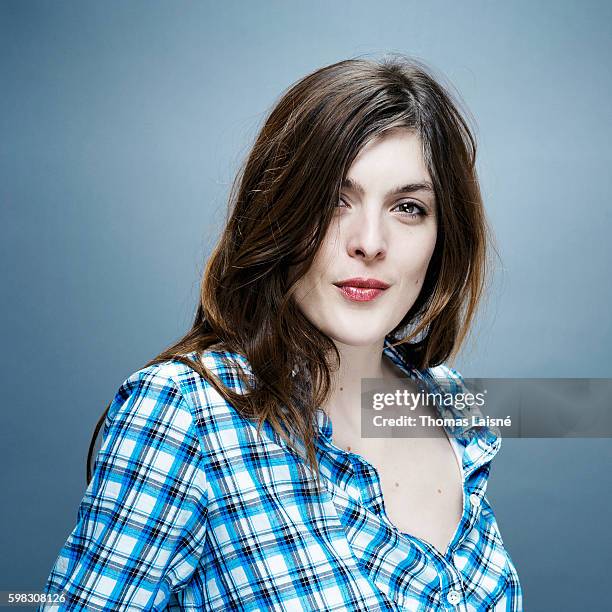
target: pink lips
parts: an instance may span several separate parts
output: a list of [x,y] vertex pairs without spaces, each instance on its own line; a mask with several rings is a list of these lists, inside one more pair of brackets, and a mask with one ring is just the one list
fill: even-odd
[[333,284],[335,284],[343,294],[347,298],[352,301],[359,302],[364,302],[373,300],[386,290],[390,285],[377,279],[351,278]]

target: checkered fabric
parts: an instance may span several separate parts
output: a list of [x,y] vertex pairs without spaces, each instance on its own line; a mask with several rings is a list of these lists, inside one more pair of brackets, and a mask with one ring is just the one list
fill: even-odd
[[[386,517],[378,473],[364,458],[334,446],[330,419],[320,408],[317,412],[317,454],[325,492],[317,492],[309,467],[301,455],[290,449],[266,421],[258,437],[255,422],[244,418],[204,379],[181,362],[170,361],[140,369],[124,381],[115,395],[105,423],[102,446],[95,460],[93,477],[80,504],[75,525],[52,568],[44,592],[63,596],[63,603],[39,605],[38,610],[117,611],[121,610],[370,611],[384,610],[485,612],[522,610],[522,593],[515,567],[504,545],[495,517],[485,494],[491,461],[500,448],[501,436],[486,428],[446,431],[462,463],[464,502],[462,519],[444,555],[425,540],[400,532]],[[411,367],[386,339],[383,351],[405,374],[434,392],[465,390],[464,380],[457,371],[443,364],[423,371]],[[229,387],[241,393],[244,389],[235,368],[251,369],[243,355],[210,349],[199,357]],[[452,406],[436,406],[442,416],[457,412]]]

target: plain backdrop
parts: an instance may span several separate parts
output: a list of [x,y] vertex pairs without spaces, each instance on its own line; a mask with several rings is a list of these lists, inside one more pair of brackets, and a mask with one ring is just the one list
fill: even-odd
[[[455,364],[465,377],[612,377],[610,306],[612,4],[604,2],[520,1],[247,2],[63,1],[0,1],[0,173],[2,297],[0,304],[2,390],[0,544],[0,590],[41,590],[61,546],[73,528],[85,485],[85,457],[93,426],[123,380],[185,332],[194,315],[202,269],[223,222],[230,183],[267,113],[286,87],[316,68],[349,57],[378,57],[392,51],[420,58],[456,87],[476,126],[481,186],[500,255],[494,282],[470,343]],[[520,574],[527,611],[608,610],[612,538],[610,527],[612,442],[604,439],[505,439],[492,467],[488,491],[507,548]]]

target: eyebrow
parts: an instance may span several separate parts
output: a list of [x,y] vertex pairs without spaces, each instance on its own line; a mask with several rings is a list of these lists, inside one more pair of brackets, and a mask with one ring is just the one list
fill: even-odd
[[[402,193],[410,193],[420,191],[425,191],[430,192],[433,196],[434,190],[432,185],[428,180],[423,182],[411,183],[390,189],[385,195],[385,197]],[[342,180],[342,188],[350,189],[362,195],[365,193],[365,188],[357,182],[347,177]]]

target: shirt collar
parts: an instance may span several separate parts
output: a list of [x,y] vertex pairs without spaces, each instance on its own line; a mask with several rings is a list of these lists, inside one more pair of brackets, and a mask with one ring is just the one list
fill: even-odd
[[[471,445],[470,460],[473,469],[485,462],[490,461],[500,448],[501,442],[501,435],[487,427],[474,425],[471,418],[472,413],[457,409],[452,405],[441,405],[435,401],[436,408],[441,417],[457,419],[467,417],[468,425],[464,426],[459,425],[455,426],[445,424],[444,428],[449,438],[453,437],[464,447]],[[456,371],[444,366],[420,370],[413,366],[402,353],[385,337],[383,353],[397,365],[399,369],[430,393],[458,393],[464,388],[462,378]],[[318,407],[316,411],[316,420],[317,428],[323,438],[329,442],[332,440],[333,428],[331,419],[322,408]]]
[[[409,377],[423,385],[425,389],[431,392],[450,392],[455,393],[461,391],[463,384],[461,376],[456,371],[444,366],[420,370],[413,366],[403,354],[385,337],[383,348],[383,353],[390,359]],[[474,426],[470,423],[466,428],[458,427],[444,426],[448,436],[454,436],[459,444],[469,449],[469,472],[492,459],[498,451],[501,445],[501,435],[487,427]],[[315,421],[317,430],[324,439],[331,443],[333,431],[331,419],[322,408],[318,407],[315,412]],[[246,357],[236,352],[219,351],[224,357],[228,357],[246,373],[250,383],[254,384],[254,375]],[[453,405],[440,406],[436,401],[435,405],[438,412],[442,417],[451,415],[455,418],[465,417],[467,412],[456,409]],[[230,365],[230,372],[234,369]]]

